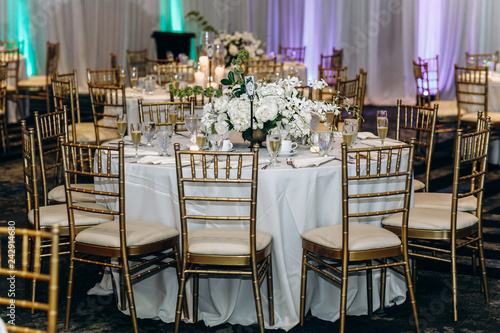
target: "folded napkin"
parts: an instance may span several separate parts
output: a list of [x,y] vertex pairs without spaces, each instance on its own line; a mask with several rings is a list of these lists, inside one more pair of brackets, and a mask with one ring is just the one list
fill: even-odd
[[144,164],[163,165],[168,165],[166,164],[174,165],[175,163],[175,157],[173,156],[153,156],[149,155],[151,156],[145,156],[141,158],[141,159],[136,162],[139,164]]
[[372,139],[379,138],[376,135],[370,132],[358,132],[357,137],[360,140],[364,140],[369,138]]
[[[379,140],[375,140],[371,139],[373,140],[367,140],[360,142],[363,144],[367,146],[374,147],[381,147],[381,141]],[[384,141],[384,146],[404,145],[406,143],[392,139],[386,138]]]
[[298,168],[302,168],[316,166],[326,163],[335,159],[335,157],[333,156],[324,156],[322,157],[313,157],[309,158],[295,159],[294,161],[294,165]]
[[[150,156],[159,155],[159,152],[152,150],[142,149],[138,149],[137,154],[141,156]],[[126,157],[135,156],[136,152],[136,149],[133,147],[124,147],[124,156]],[[118,152],[114,151],[112,153],[117,155]]]

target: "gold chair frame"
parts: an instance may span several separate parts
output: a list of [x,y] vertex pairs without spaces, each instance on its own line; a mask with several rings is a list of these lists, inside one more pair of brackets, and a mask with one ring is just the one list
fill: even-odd
[[415,149],[414,160],[425,162],[425,185],[424,192],[429,192],[429,186],[430,182],[432,157],[434,149],[436,128],[438,109],[437,103],[432,107],[428,107],[412,105],[406,105],[402,104],[402,100],[398,98],[397,103],[396,136],[396,140],[410,143],[410,140],[403,138],[400,130],[411,131],[411,137],[414,138]]
[[[57,333],[57,328],[59,261],[59,227],[56,223],[50,232],[19,228],[12,229],[12,227],[0,227],[0,235],[5,236],[0,238],[2,242],[18,238],[22,239],[20,246],[21,250],[21,254],[16,255],[16,258],[20,258],[21,268],[13,269],[8,265],[4,265],[0,258],[0,275],[10,277],[14,276],[17,280],[24,279],[28,282],[31,280],[46,281],[48,284],[48,302],[37,302],[21,299],[16,296],[15,303],[16,307],[31,309],[31,311],[40,310],[47,312],[47,326],[46,330],[41,330],[40,327],[33,328],[17,325],[9,325],[8,320],[6,323],[7,332],[19,332],[34,333],[38,332]],[[42,252],[41,247],[43,242],[49,242],[52,244],[50,256],[50,266],[48,274],[41,273],[40,257]],[[12,304],[12,298],[0,297],[0,304],[7,306]],[[30,268],[30,256],[35,258],[35,265]],[[4,264],[10,264],[12,260],[4,261]]]
[[279,45],[279,48],[278,53],[282,55],[283,59],[283,61],[293,61],[292,58],[293,52],[295,52],[295,59],[293,59],[297,62],[303,63],[305,58],[305,55],[306,47],[286,47]]
[[8,63],[0,63],[0,136],[2,143],[2,148],[4,154],[10,155],[10,144],[8,131],[7,124],[7,111],[6,107],[7,91]]
[[[399,146],[390,146],[384,147],[348,149],[346,144],[342,142],[342,248],[333,248],[317,244],[302,237],[302,246],[303,250],[301,280],[300,305],[300,326],[304,325],[307,273],[307,269],[312,270],[338,284],[341,289],[340,312],[340,333],[345,331],[348,277],[349,273],[354,272],[366,271],[368,295],[368,306],[369,316],[372,312],[372,269],[382,269],[381,307],[383,310],[385,289],[385,272],[388,267],[405,276],[417,333],[419,329],[417,310],[410,271],[407,234],[408,213],[410,205],[411,186],[413,167],[413,143]],[[402,231],[400,246],[394,246],[354,251],[349,249],[349,226],[352,220],[371,218],[382,215],[402,213]],[[361,202],[372,199],[391,198],[402,198],[403,207],[390,210],[351,212],[349,208],[349,201]],[[375,180],[387,181],[404,178],[404,189],[392,189],[387,192],[372,192],[350,193],[349,187]],[[349,158],[354,161],[355,166],[351,167],[349,163]],[[404,266],[404,271],[396,268],[396,266]],[[406,158],[408,163],[405,167],[403,162]],[[353,263],[359,265],[348,266]]]
[[322,100],[326,99],[323,95],[325,94],[334,96],[332,95],[334,94],[331,90],[336,87],[337,82],[342,80],[346,80],[347,72],[347,65],[342,68],[325,68],[320,65],[318,67],[318,80],[322,79],[327,83],[329,87],[319,90],[319,99]]
[[487,59],[487,58],[492,56],[496,57],[495,65],[499,63],[500,60],[499,55],[499,51],[497,50],[496,52],[492,53],[485,53],[471,54],[467,52],[465,54],[465,58],[468,65],[469,63],[469,58],[473,57],[474,62],[474,66],[472,67],[480,67],[481,65],[479,61]]
[[89,84],[96,85],[116,86],[120,86],[120,67],[115,67],[117,68],[103,69],[95,70],[87,69],[87,80]]
[[165,65],[173,65],[175,66],[180,65],[174,61],[176,60],[168,59],[152,59],[147,56],[145,57],[146,65],[146,74],[158,74],[158,66]]
[[126,54],[127,68],[129,79],[129,85],[132,71],[132,67],[136,67],[137,71],[137,77],[144,77],[147,73],[147,59],[148,49],[147,48],[140,50],[126,50]]
[[[15,49],[0,50],[0,62],[7,63],[7,99],[15,103],[16,107],[16,114],[19,118],[21,109],[18,98],[17,99],[18,93],[19,67],[19,48],[13,48]],[[9,79],[14,81],[13,85],[8,84]]]
[[[152,71],[151,73],[157,75],[158,84],[162,86],[169,83],[175,83],[171,79],[171,75],[181,72],[186,75],[185,82],[194,82],[194,69],[192,66],[176,63],[170,60],[160,59],[154,59],[157,63],[156,72]],[[189,74],[192,74],[192,78],[189,77]]]
[[[177,304],[175,324],[175,332],[178,333],[181,317],[181,307],[184,300],[184,291],[187,279],[192,275],[194,292],[193,312],[193,321],[197,323],[198,313],[198,286],[199,274],[225,274],[251,277],[260,332],[264,333],[264,320],[260,295],[260,285],[267,274],[267,281],[269,305],[269,326],[274,325],[274,309],[272,275],[272,241],[261,250],[257,251],[256,246],[256,232],[258,157],[258,145],[254,146],[251,152],[180,151],[180,146],[177,142],[174,146],[175,151],[181,225],[182,249],[181,282]],[[233,221],[249,221],[248,233],[250,250],[249,254],[233,255],[198,254],[189,251],[189,235],[188,226],[189,220],[201,221],[206,220],[216,220],[221,223]],[[225,216],[208,216],[196,213],[189,209],[190,204],[199,204],[204,202],[217,203],[234,203],[245,204],[248,209],[248,214]],[[245,187],[251,193],[234,197],[201,196],[185,189],[186,184],[204,184],[211,186],[237,184]],[[252,167],[250,175],[246,175],[242,170],[244,160],[250,159]],[[182,164],[183,157],[187,157],[191,164],[187,170]],[[207,170],[211,162],[213,158],[214,171],[211,175]],[[195,166],[195,159],[201,159],[201,166]],[[231,161],[236,162],[237,165],[231,166]]]
[[[476,128],[476,121],[463,121],[462,119],[465,113],[475,113],[478,111],[483,111],[485,117],[488,117],[488,84],[489,70],[484,67],[478,67],[474,68],[468,67],[460,67],[455,64],[455,79],[456,95],[459,112],[458,123],[458,129],[463,125],[467,128]],[[496,124],[492,124],[494,128]]]
[[[366,80],[367,72],[361,68],[359,73],[355,79],[347,80],[339,79],[336,84],[336,88],[338,95],[342,98],[338,101],[335,101],[336,96],[333,96],[333,101],[342,105],[346,104],[345,98],[349,99],[349,104],[356,109],[358,119],[361,119],[362,117],[364,105],[364,100],[366,84]],[[359,129],[361,129],[361,120],[358,124]]]
[[331,55],[325,55],[321,54],[320,56],[320,60],[319,64],[324,68],[341,68],[343,65],[343,48],[338,50],[334,48],[333,49],[333,54]]
[[[148,103],[144,103],[143,99],[138,99],[139,120],[141,123],[145,121],[145,115],[148,114],[150,121],[151,119],[156,122],[156,126],[171,125],[175,131],[177,125],[184,125],[185,123],[184,119],[186,110],[190,110],[191,102],[166,102]],[[169,106],[180,106],[180,111],[176,123],[174,124],[171,122]]]

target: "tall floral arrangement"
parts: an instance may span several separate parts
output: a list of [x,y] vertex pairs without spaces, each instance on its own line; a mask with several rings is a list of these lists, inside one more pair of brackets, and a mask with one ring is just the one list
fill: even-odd
[[232,62],[233,59],[237,58],[237,55],[240,50],[246,50],[248,53],[250,59],[257,59],[266,53],[263,48],[263,43],[251,33],[245,32],[241,33],[236,31],[234,34],[220,33],[214,42],[217,44],[224,44],[226,51],[225,60],[226,66],[229,66]]

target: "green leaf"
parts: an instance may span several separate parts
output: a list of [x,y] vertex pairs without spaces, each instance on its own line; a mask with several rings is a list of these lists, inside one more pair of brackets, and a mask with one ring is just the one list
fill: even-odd
[[234,73],[230,71],[228,74],[228,79],[233,83],[235,82]]
[[222,79],[221,82],[221,84],[226,85],[230,85],[234,82],[232,82],[228,79]]

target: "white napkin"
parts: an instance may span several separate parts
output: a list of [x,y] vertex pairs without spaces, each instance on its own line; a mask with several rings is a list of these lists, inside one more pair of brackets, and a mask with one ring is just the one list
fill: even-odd
[[370,132],[358,132],[357,137],[360,140],[364,140],[369,138],[371,139],[378,138],[377,136]]
[[[374,147],[381,147],[381,141],[379,140],[375,140],[371,139],[373,140],[367,140],[360,142],[363,144],[367,146]],[[384,141],[384,146],[404,145],[406,143],[399,141],[397,141],[393,139],[386,138]]]
[[[152,150],[142,149],[138,149],[137,154],[143,156],[150,156],[159,155],[159,152]],[[136,149],[133,147],[124,147],[124,156],[128,157],[133,156],[135,156],[136,152]],[[112,153],[113,155],[117,155],[119,153],[114,151]]]
[[173,156],[153,156],[149,155],[151,156],[145,156],[141,158],[141,159],[136,162],[139,164],[146,164],[161,165],[165,165],[169,164],[174,165],[175,163],[175,157]]
[[333,156],[325,156],[321,157],[315,157],[299,159],[294,159],[294,163],[297,168],[301,168],[313,166],[319,166],[319,165],[330,161],[335,159],[335,157]]

